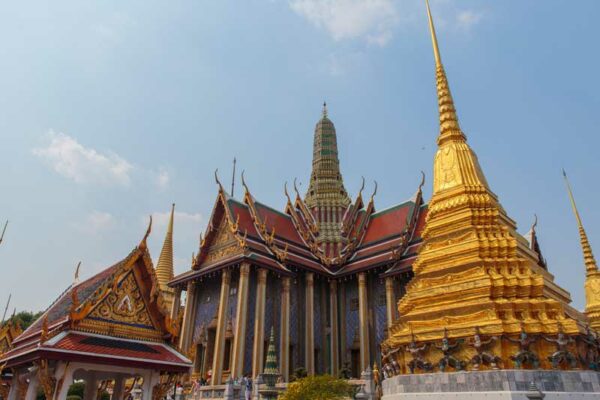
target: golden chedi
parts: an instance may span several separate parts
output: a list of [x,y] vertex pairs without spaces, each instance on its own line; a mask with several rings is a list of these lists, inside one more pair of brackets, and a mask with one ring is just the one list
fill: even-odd
[[570,294],[555,283],[553,275],[540,265],[538,255],[516,230],[516,224],[507,214],[490,188],[477,159],[460,127],[445,72],[442,64],[431,14],[427,3],[428,15],[436,65],[437,92],[440,118],[440,133],[437,140],[438,148],[434,161],[433,192],[418,257],[413,266],[414,277],[408,285],[406,294],[398,303],[399,317],[382,346],[385,364],[394,366],[395,373],[473,369],[510,368],[574,368],[575,355],[586,350],[576,348],[575,335],[582,338],[578,343],[587,343],[585,316],[570,305]]

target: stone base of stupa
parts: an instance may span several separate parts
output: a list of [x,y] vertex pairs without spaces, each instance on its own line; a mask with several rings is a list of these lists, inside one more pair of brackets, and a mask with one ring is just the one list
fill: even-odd
[[392,377],[382,382],[383,396],[382,400],[444,400],[448,399],[457,400],[517,400],[540,399],[543,397],[529,397],[535,394],[530,388],[533,381],[543,395],[544,400],[581,400],[600,399],[600,373],[592,371],[554,371],[532,370],[498,370],[496,371],[476,371],[403,375]]

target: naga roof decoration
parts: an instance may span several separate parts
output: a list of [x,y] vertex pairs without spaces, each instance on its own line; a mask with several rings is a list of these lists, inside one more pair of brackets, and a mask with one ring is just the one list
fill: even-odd
[[[170,348],[165,342],[176,337],[179,329],[175,321],[171,321],[146,244],[146,240],[151,230],[151,222],[144,238],[140,243],[126,258],[86,280],[70,285],[33,324],[13,341],[11,349],[0,357],[0,364],[7,362],[10,366],[41,357],[52,358],[52,353],[58,357],[65,352],[77,351],[89,359],[129,357],[138,360],[133,363],[140,366],[150,362],[153,366],[176,364],[181,368],[188,365],[188,361]],[[135,342],[151,348],[146,355],[129,353],[121,338],[125,338],[127,343]]]
[[530,249],[537,254],[538,258],[538,265],[544,269],[548,270],[547,264],[545,259],[542,254],[541,248],[537,237],[537,233],[536,229],[538,221],[537,214],[534,217],[534,222],[531,227],[529,231],[524,236],[527,241],[528,241]]

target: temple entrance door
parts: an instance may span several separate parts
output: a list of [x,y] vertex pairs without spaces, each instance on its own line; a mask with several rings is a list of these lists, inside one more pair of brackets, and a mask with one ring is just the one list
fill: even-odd
[[358,349],[352,349],[351,352],[351,365],[352,377],[356,378],[360,378],[361,371],[360,370],[360,350]]

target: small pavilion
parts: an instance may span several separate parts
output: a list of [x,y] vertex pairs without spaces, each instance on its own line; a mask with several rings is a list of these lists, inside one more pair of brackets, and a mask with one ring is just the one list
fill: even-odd
[[4,371],[3,376],[10,378],[10,390],[6,400],[35,400],[39,389],[43,390],[46,400],[65,400],[70,386],[75,381],[85,380],[84,400],[95,400],[106,387],[112,387],[112,400],[125,398],[133,388],[134,384],[141,389],[143,400],[163,398],[179,376],[189,371],[191,362],[172,345],[178,334],[179,324],[170,318],[167,303],[163,297],[146,243],[152,223],[140,244],[123,260],[82,282],[75,282],[55,300],[42,316],[12,342],[9,350],[0,355],[0,365]]

